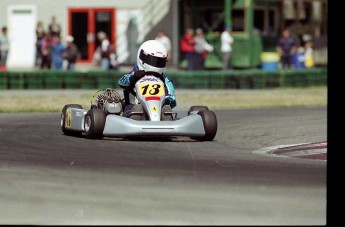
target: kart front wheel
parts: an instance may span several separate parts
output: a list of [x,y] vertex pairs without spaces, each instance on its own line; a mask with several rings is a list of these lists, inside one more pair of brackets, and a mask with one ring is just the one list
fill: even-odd
[[104,112],[102,110],[98,109],[90,109],[85,116],[84,125],[85,132],[85,136],[90,139],[102,139],[103,137],[103,132],[105,125],[106,116]]
[[207,110],[208,112],[209,108],[206,106],[191,106],[189,110],[188,111],[188,117],[190,115],[192,111],[194,111]]
[[81,105],[77,104],[68,104],[64,106],[61,112],[61,119],[60,123],[62,132],[66,135],[73,136],[81,136],[82,132],[80,131],[67,130],[66,127],[66,120],[70,119],[71,116],[67,116],[70,114],[67,111],[68,108],[74,108],[83,109]]
[[217,131],[217,119],[215,114],[213,111],[201,110],[197,114],[201,116],[203,122],[205,133],[205,135],[201,137],[195,138],[198,140],[207,141],[211,141],[215,138]]

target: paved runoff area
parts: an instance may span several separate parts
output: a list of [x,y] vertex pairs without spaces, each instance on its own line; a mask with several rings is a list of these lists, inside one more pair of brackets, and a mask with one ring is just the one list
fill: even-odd
[[327,141],[321,141],[323,142],[304,143],[300,144],[284,145],[275,146],[263,148],[259,150],[254,151],[253,153],[265,154],[267,155],[282,156],[296,158],[311,159],[322,160],[327,161]]

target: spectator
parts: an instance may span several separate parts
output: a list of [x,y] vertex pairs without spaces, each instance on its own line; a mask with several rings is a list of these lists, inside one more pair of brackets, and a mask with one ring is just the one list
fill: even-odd
[[58,35],[57,35],[53,38],[54,40],[52,47],[52,68],[55,70],[63,70],[63,55],[65,51],[65,47],[61,41],[61,37]]
[[41,47],[42,39],[44,38],[45,34],[44,26],[42,21],[38,21],[36,28],[36,38],[37,36],[36,45],[36,65],[39,66],[41,65],[42,60],[42,56]]
[[93,55],[92,64],[95,66],[100,67],[101,65],[101,48],[98,46],[95,51]]
[[42,55],[42,59],[40,67],[42,69],[46,68],[49,69],[51,68],[51,58],[52,48],[53,42],[50,34],[48,33],[41,39],[40,46],[40,51]]
[[7,32],[8,31],[6,26],[3,26],[1,30],[0,41],[0,66],[3,65],[5,66],[6,64],[8,54],[9,50],[9,43],[8,39]]
[[66,38],[67,46],[63,55],[64,57],[64,59],[66,59],[68,63],[67,66],[67,70],[74,70],[78,55],[78,49],[76,45],[74,43],[74,37],[69,35]]
[[57,17],[53,16],[51,17],[51,21],[48,27],[49,32],[52,37],[59,36],[60,36],[61,31],[61,27],[59,23],[57,23],[56,18]]
[[195,51],[194,44],[195,46],[195,41],[193,36],[194,32],[192,28],[187,28],[185,33],[181,40],[180,41],[180,49],[183,55],[183,58],[187,60],[187,69],[190,70],[194,70],[195,55]]
[[111,48],[110,59],[110,69],[118,69],[120,66],[120,64],[117,59],[116,50],[115,48]]
[[100,55],[100,62],[101,68],[106,70],[110,69],[110,56],[112,51],[112,47],[109,41],[105,32],[101,31],[97,33],[97,37],[100,43],[100,45],[98,50]]
[[306,68],[310,68],[314,67],[314,54],[312,41],[308,41],[305,43],[304,56],[304,63]]
[[161,43],[163,44],[163,45],[166,49],[168,54],[167,59],[168,60],[172,59],[171,58],[171,42],[169,38],[168,38],[163,30],[159,30],[157,33],[157,35],[155,39],[156,40]]
[[205,66],[205,60],[207,56],[207,53],[213,51],[213,46],[210,45],[205,39],[203,30],[201,28],[197,28],[195,32],[196,32],[196,36],[194,37],[195,43],[195,69],[198,70],[204,70]]
[[276,49],[277,49],[278,54],[280,54],[281,58],[281,63],[283,68],[290,68],[292,63],[292,56],[296,53],[297,49],[297,46],[295,41],[291,36],[290,38],[290,33],[288,29],[286,29],[282,31],[282,35],[278,42]]
[[222,69],[224,70],[233,68],[232,67],[232,63],[231,65],[232,59],[232,45],[234,44],[234,40],[231,34],[231,28],[230,26],[226,26],[225,25],[224,30],[221,35],[221,49],[222,55],[223,65]]

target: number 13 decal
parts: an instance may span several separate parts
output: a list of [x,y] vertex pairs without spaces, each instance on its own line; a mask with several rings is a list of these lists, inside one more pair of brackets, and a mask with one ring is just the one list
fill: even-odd
[[154,95],[161,96],[163,93],[163,89],[161,84],[147,84],[140,87],[140,94],[143,96],[150,96]]

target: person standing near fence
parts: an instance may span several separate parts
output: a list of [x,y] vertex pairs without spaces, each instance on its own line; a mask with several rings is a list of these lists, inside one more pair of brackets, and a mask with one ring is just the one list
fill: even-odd
[[41,39],[40,44],[40,49],[42,57],[40,68],[43,69],[48,68],[46,69],[51,69],[52,50],[53,42],[52,38],[49,32]]
[[155,40],[156,40],[162,44],[163,44],[163,45],[166,49],[168,54],[167,59],[168,60],[172,59],[171,58],[171,42],[169,38],[165,33],[163,30],[158,30],[157,34],[155,38]]
[[195,41],[195,69],[198,70],[204,70],[205,66],[205,60],[207,56],[207,53],[213,51],[213,46],[212,46],[206,41],[204,33],[202,29],[200,28],[198,28],[195,30],[196,36],[194,37]]
[[65,51],[65,47],[61,41],[61,39],[60,35],[56,35],[53,39],[54,39],[54,42],[52,46],[52,69],[57,70],[63,70],[63,55]]
[[40,66],[42,61],[42,56],[41,47],[42,41],[46,33],[44,26],[42,21],[38,21],[37,23],[36,30],[36,66]]
[[181,40],[180,41],[180,49],[183,55],[183,59],[184,57],[187,61],[187,69],[190,70],[194,70],[195,68],[194,63],[195,65],[195,47],[194,49],[195,41],[193,36],[194,34],[194,30],[191,28],[187,28],[185,33]]
[[67,70],[74,70],[78,55],[78,49],[76,45],[74,43],[74,37],[69,35],[66,38],[67,46],[63,56],[64,56],[64,59],[66,59],[68,63],[67,64]]
[[6,66],[6,63],[9,50],[9,43],[7,33],[7,27],[5,26],[3,26],[1,30],[0,41],[0,65]]
[[51,19],[51,21],[49,25],[48,26],[48,30],[50,34],[53,37],[62,35],[61,34],[61,26],[57,21],[55,16],[52,16]]
[[276,49],[278,53],[281,57],[281,63],[283,68],[290,68],[292,64],[292,56],[296,53],[297,49],[297,45],[296,44],[295,39],[290,36],[290,31],[287,29],[286,29],[282,31],[282,33],[281,37],[279,40]]
[[110,57],[112,49],[111,43],[110,42],[107,37],[106,33],[102,31],[101,31],[97,33],[97,37],[100,43],[99,47],[100,55],[100,65],[102,69],[106,70],[110,69]]
[[232,62],[232,45],[234,44],[234,40],[231,34],[231,28],[230,26],[226,26],[225,25],[224,30],[221,35],[221,48],[223,64],[222,70],[231,69],[232,67],[231,60]]
[[304,60],[305,66],[306,68],[310,68],[314,67],[314,55],[313,44],[311,40],[306,42],[304,48],[305,48],[304,51]]

